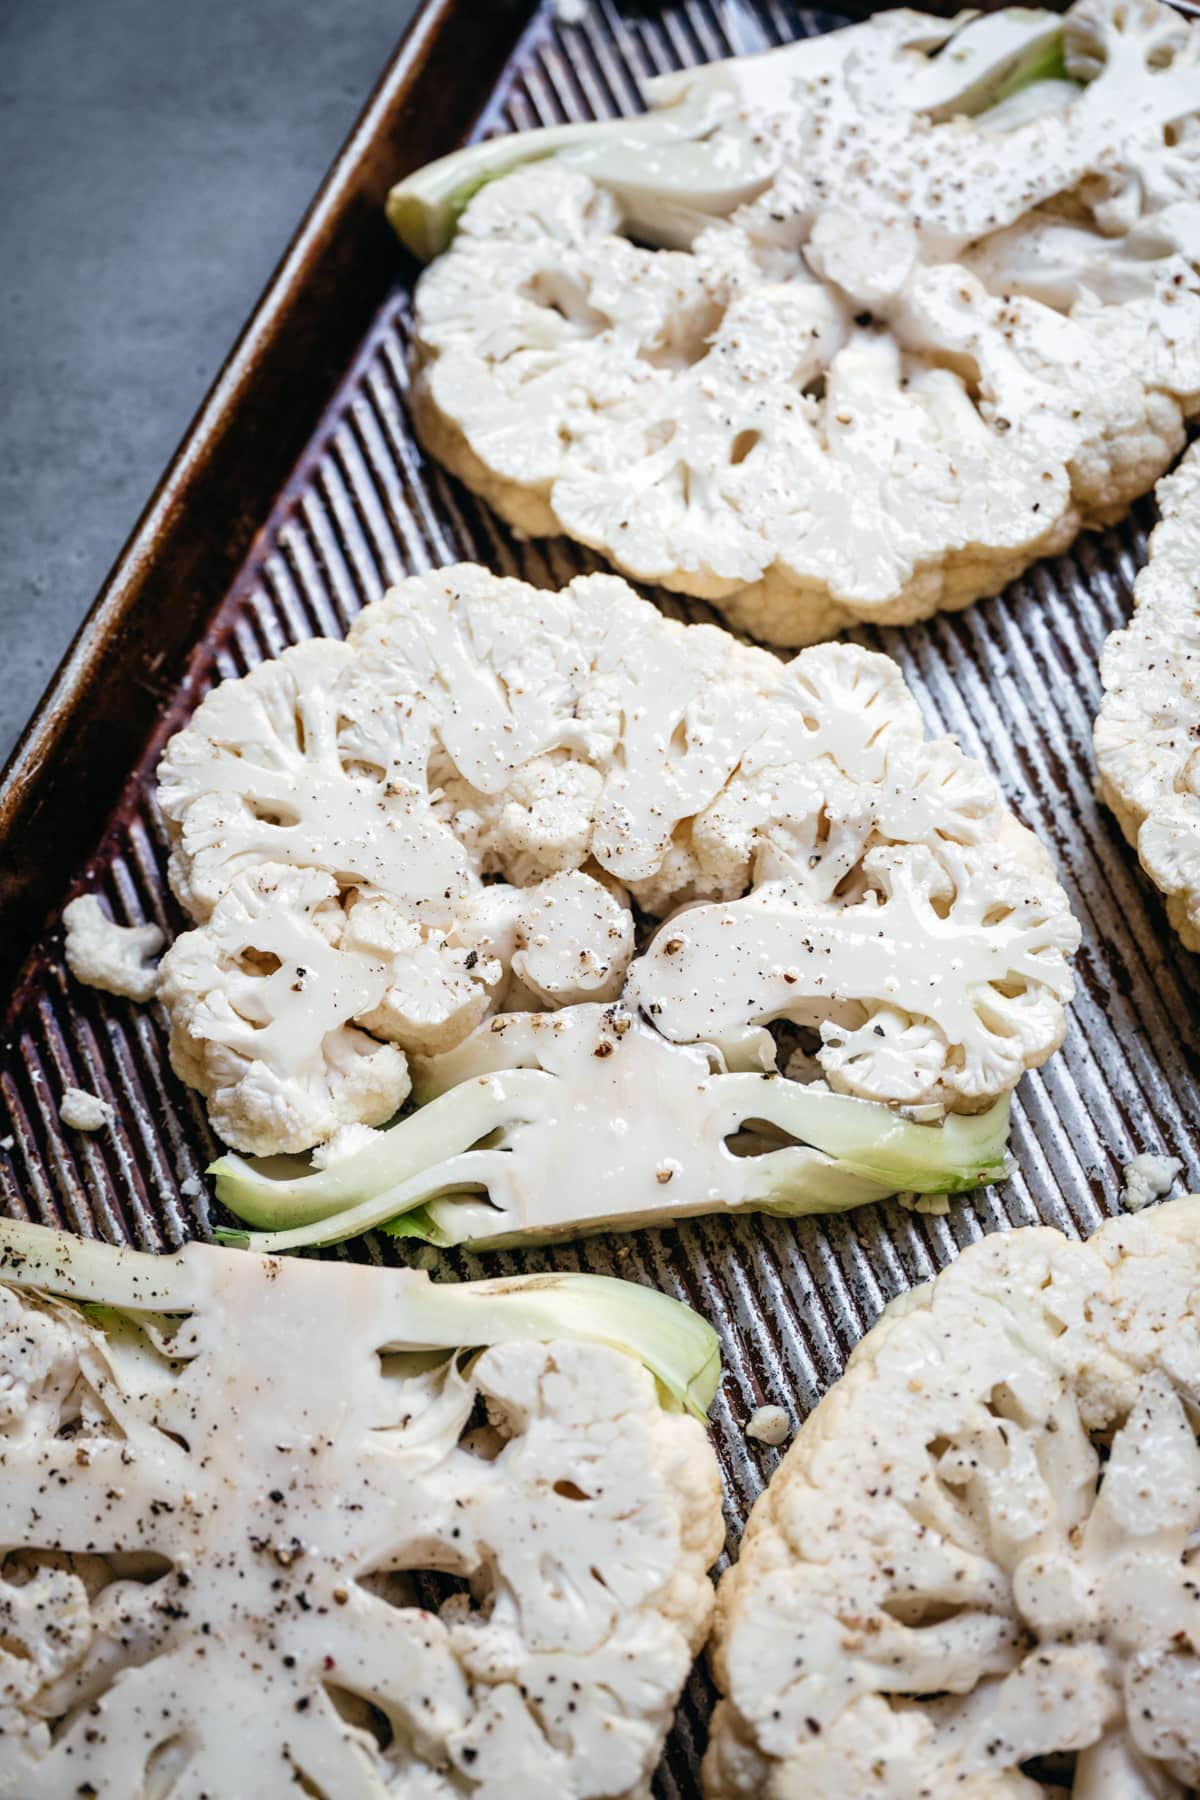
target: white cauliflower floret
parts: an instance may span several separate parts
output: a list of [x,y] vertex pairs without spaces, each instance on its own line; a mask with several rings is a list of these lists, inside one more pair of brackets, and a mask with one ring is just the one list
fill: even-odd
[[173,839],[170,873],[174,892],[196,920],[203,920],[239,873],[270,863],[324,869],[343,882],[379,887],[440,924],[452,916],[453,900],[472,886],[466,855],[453,837],[430,812],[424,787],[431,742],[428,712],[405,693],[388,693],[361,679],[357,660],[345,644],[321,640],[294,646],[240,680],[221,683],[204,699],[189,725],[170,740],[158,769],[158,798]]
[[1166,897],[1168,916],[1189,949],[1200,949],[1200,752],[1196,749],[1200,721],[1200,450],[1192,448],[1156,491],[1162,520],[1151,535],[1147,561],[1134,583],[1134,609],[1129,625],[1111,634],[1102,652],[1100,671],[1105,694],[1093,733],[1101,794],[1113,811],[1147,874]]
[[760,880],[745,899],[687,909],[661,928],[632,970],[627,995],[671,1041],[723,1044],[733,1034],[780,1019],[820,1031],[819,1063],[835,1089],[891,1102],[974,1102],[1004,1090],[1061,1043],[1072,984],[1066,960],[1078,945],[1078,928],[1041,847],[1010,818],[992,781],[948,740],[929,745],[893,664],[849,646],[824,646],[797,656],[766,712],[761,740],[749,749],[737,776],[692,833],[700,844],[719,819],[716,835],[756,858]]
[[474,950],[450,943],[445,932],[423,929],[386,895],[368,892],[353,899],[346,912],[345,946],[373,957],[387,970],[386,986],[380,998],[355,1014],[358,1024],[410,1052],[433,1054],[452,1047],[478,1025],[492,1007],[494,992],[504,972],[500,961],[481,957]]
[[729,1032],[779,1019],[821,1030],[823,1047],[817,1057],[834,1087],[864,1097],[909,1102],[981,1099],[1005,1090],[1059,1047],[1065,1030],[1064,1004],[1074,989],[1067,962],[1080,936],[1063,894],[1044,892],[1044,884],[987,850],[935,853],[921,845],[870,849],[861,864],[867,887],[856,904],[821,902],[799,880],[765,883],[743,901],[694,908],[662,928],[632,974],[630,995],[664,1035],[678,1042],[721,1042]]
[[[397,188],[390,210],[411,243],[414,208],[469,198],[452,241],[417,287],[413,418],[428,449],[525,533],[567,532],[635,575],[715,602],[737,626],[780,644],[810,643],[856,617],[901,624],[997,591],[1038,556],[1063,549],[1082,526],[1109,521],[1152,484],[1178,450],[1200,393],[1200,29],[1156,1],[1078,0],[1065,17],[1016,11],[955,27],[902,10],[785,49],[650,84],[651,113],[641,120],[530,135],[463,151],[457,190],[450,159]],[[1070,76],[1025,112],[1003,98],[1011,85],[1057,65],[1062,52]]]
[[1200,1782],[1193,1552],[1200,1521],[1200,1198],[1109,1222],[1085,1245],[1038,1227],[994,1236],[970,1247],[932,1283],[892,1303],[799,1435],[751,1516],[737,1564],[721,1582],[712,1662],[722,1692],[703,1772],[708,1799],[913,1800],[952,1794],[1050,1796],[1064,1774],[1076,1795],[1181,1795]]
[[97,894],[85,894],[70,902],[63,910],[67,967],[76,980],[116,995],[142,1002],[150,1000],[156,991],[157,973],[150,960],[163,948],[163,933],[156,925],[120,926],[107,915]]
[[[529,1003],[554,1008],[590,1001],[615,1000],[621,992],[634,948],[634,920],[627,901],[585,871],[558,875],[524,890],[495,885],[485,890],[460,929],[460,937],[477,955],[496,960],[515,977]],[[511,1011],[512,988],[504,1000]]]
[[[642,1800],[713,1607],[706,1570],[723,1542],[718,1469],[699,1422],[674,1406],[708,1404],[718,1379],[712,1331],[665,1296],[617,1282],[556,1275],[438,1288],[413,1271],[266,1259],[194,1245],[171,1257],[148,1257],[5,1222],[0,1229],[8,1329],[0,1345],[0,1377],[25,1378],[22,1343],[53,1329],[65,1396],[5,1427],[0,1560],[0,1793],[18,1800],[54,1800],[82,1792],[137,1798],[171,1791],[282,1800],[300,1790],[340,1796],[498,1796],[519,1789],[540,1800]],[[433,1569],[470,1583],[437,1612],[419,1603],[406,1578]],[[48,1288],[93,1305],[91,1316],[42,1296]]]
[[305,1149],[349,1123],[382,1124],[398,1109],[410,1089],[406,1061],[401,1051],[375,1040],[350,1022],[384,1002],[391,972],[383,956],[350,940],[334,877],[315,869],[296,869],[268,863],[236,877],[204,927],[179,937],[160,966],[160,995],[171,1019],[170,1056],[177,1074],[208,1097],[213,1124],[227,1142],[256,1154]]

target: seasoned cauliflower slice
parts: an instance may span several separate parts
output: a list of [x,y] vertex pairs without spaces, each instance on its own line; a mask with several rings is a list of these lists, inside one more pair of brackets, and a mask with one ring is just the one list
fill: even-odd
[[932,1283],[892,1303],[800,1433],[750,1517],[738,1562],[721,1583],[712,1663],[722,1693],[703,1770],[708,1799],[941,1800],[947,1795],[1049,1797],[1067,1784],[1076,1796],[1182,1797],[1200,1785],[1200,1716],[1193,1563],[1200,1515],[1200,1197],[1110,1221],[1085,1245],[1038,1227],[994,1236],[970,1247]]
[[1193,447],[1155,491],[1162,519],[1151,535],[1147,561],[1134,583],[1134,611],[1128,626],[1111,634],[1101,656],[1101,679],[1105,693],[1093,734],[1101,792],[1152,881],[1166,897],[1169,918],[1189,949],[1200,950],[1200,752],[1196,749],[1200,721],[1200,448]]
[[[175,880],[184,899],[232,882],[163,963],[174,1067],[211,1097],[215,1125],[233,1146],[260,1154],[308,1149],[349,1123],[381,1124],[407,1090],[406,1056],[456,1069],[465,1092],[473,1056],[486,1066],[492,1020],[578,1013],[571,1028],[537,1036],[538,1117],[521,1112],[531,1082],[491,1085],[492,1122],[463,1106],[435,1144],[432,1123],[407,1119],[387,1138],[385,1195],[359,1187],[347,1216],[392,1196],[396,1214],[453,1191],[461,1203],[433,1235],[501,1237],[718,1207],[843,1205],[894,1190],[897,1157],[879,1144],[847,1174],[830,1161],[848,1149],[840,1124],[775,1162],[770,1182],[723,1142],[756,1114],[721,1084],[731,1070],[777,1074],[773,1025],[808,1031],[829,1086],[882,1110],[861,1127],[889,1140],[896,1107],[920,1102],[983,1113],[1061,1042],[1077,930],[1047,854],[1007,811],[991,777],[948,739],[930,741],[895,663],[851,645],[816,646],[786,664],[715,627],[670,621],[613,576],[582,577],[552,594],[466,566],[410,579],[359,616],[347,644],[304,646],[207,702],[167,753],[167,802],[176,812]],[[711,1149],[709,1178],[667,1183],[634,1134],[605,1182],[599,1154],[569,1201],[549,1179],[558,1125],[576,1111],[623,1106],[640,1083],[683,1096],[665,1129]],[[974,1148],[906,1170],[901,1187],[956,1189],[1003,1171],[1001,1107]],[[425,866],[414,847],[395,876],[375,851],[414,819],[439,850]],[[623,1043],[595,1026],[606,1005],[648,1025]],[[254,723],[244,754],[228,752],[242,698]],[[348,1195],[361,1173],[351,1157],[333,1187]],[[595,1064],[610,1055],[624,1079],[606,1085]],[[284,750],[263,750],[265,717]],[[207,831],[217,809],[237,830]],[[274,770],[292,767],[299,798]],[[648,944],[645,917],[666,921]],[[338,821],[345,792],[352,832]]]
[[1200,389],[1200,30],[1158,0],[1078,0],[1064,18],[1017,9],[958,27],[903,10],[781,50],[651,84],[646,118],[474,146],[397,188],[390,211],[403,236],[423,247],[413,218],[434,205],[461,208],[452,240],[417,285],[412,416],[427,449],[524,533],[566,532],[635,576],[714,602],[736,626],[777,644],[808,644],[857,619],[903,624],[997,591],[1037,557],[1062,550],[1082,527],[1111,520],[1153,483],[1179,450]]
[[[142,1800],[169,1793],[286,1800],[295,1793],[428,1800],[527,1793],[538,1800],[641,1800],[714,1604],[706,1572],[723,1539],[718,1469],[697,1414],[711,1401],[719,1371],[712,1330],[664,1295],[611,1280],[556,1275],[443,1287],[412,1271],[259,1258],[196,1245],[161,1259],[0,1222],[0,1395],[22,1399],[5,1418],[0,1575],[0,1794],[23,1800],[92,1794]],[[460,1591],[432,1610],[429,1570],[456,1578]]]
[[[1062,1041],[1078,929],[1045,850],[1007,811],[992,779],[950,740],[925,741],[920,716],[893,662],[848,644],[802,651],[760,705],[754,736],[718,796],[687,827],[688,893],[715,889],[738,897],[715,903],[689,899],[671,913],[599,1005],[583,989],[549,991],[543,951],[522,961],[505,933],[520,892],[491,887],[480,952],[515,971],[500,1009],[455,1047],[415,1063],[416,1112],[335,1169],[260,1172],[231,1157],[217,1165],[218,1196],[274,1250],[337,1240],[380,1225],[442,1243],[500,1244],[751,1207],[789,1215],[859,1205],[895,1192],[950,1193],[1005,1175],[1006,1091]],[[815,1058],[796,1050],[780,1073],[771,1027],[807,1032]],[[583,881],[579,874],[554,877],[531,895]],[[932,1108],[937,1124],[902,1116],[912,1106]],[[616,897],[602,890],[615,931],[621,916]]]

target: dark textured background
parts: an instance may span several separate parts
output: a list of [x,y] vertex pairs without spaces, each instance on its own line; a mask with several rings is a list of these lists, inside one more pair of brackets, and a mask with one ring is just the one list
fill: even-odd
[[22,727],[415,7],[406,0],[0,0],[0,474],[0,760]]

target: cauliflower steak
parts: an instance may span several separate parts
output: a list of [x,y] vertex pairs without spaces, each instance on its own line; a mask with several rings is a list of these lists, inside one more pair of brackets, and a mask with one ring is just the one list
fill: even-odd
[[808,1420],[752,1513],[737,1564],[721,1581],[712,1661],[722,1694],[703,1771],[708,1800],[943,1800],[950,1795],[1032,1799],[1069,1790],[1082,1800],[1180,1800],[1200,1786],[1200,1627],[1195,1561],[1200,1508],[1200,1197],[1109,1221],[1084,1245],[1044,1228],[1017,1229],[970,1246],[934,1282],[893,1302],[856,1350],[844,1375]]
[[416,298],[414,420],[427,449],[524,533],[564,533],[603,552],[626,573],[716,603],[736,626],[776,644],[806,645],[857,619],[904,624],[998,591],[1037,557],[1063,550],[1082,527],[1113,520],[1176,456],[1200,389],[1200,28],[1156,0],[1077,0],[1064,17],[1021,10],[955,23],[901,10],[763,55],[651,82],[647,116],[473,146],[395,189],[391,217],[418,249],[428,248],[415,224],[444,193],[472,194],[449,246],[420,279]]
[[[505,1800],[518,1790],[533,1800],[644,1800],[684,1681],[707,1629],[713,1598],[705,1572],[723,1541],[718,1471],[701,1425],[667,1398],[672,1387],[698,1411],[716,1388],[715,1339],[703,1322],[663,1295],[608,1279],[566,1276],[436,1287],[416,1272],[295,1260],[282,1263],[197,1245],[156,1258],[5,1221],[0,1224],[0,1445],[4,1555],[0,1563],[0,1795],[30,1800],[89,1794],[129,1800],[181,1795],[272,1800],[303,1793],[345,1800]],[[432,1612],[411,1578],[432,1569],[460,1578],[462,1589]]]
[[[848,1205],[900,1190],[951,1191],[1003,1174],[1007,1091],[1061,1043],[1078,930],[1046,852],[1009,814],[991,777],[948,739],[927,741],[916,705],[891,660],[845,644],[813,647],[786,664],[712,626],[672,622],[613,576],[582,577],[553,594],[467,566],[409,579],[360,615],[347,643],[306,643],[213,692],[167,749],[159,774],[175,890],[198,922],[164,957],[159,977],[176,1071],[207,1095],[215,1127],[233,1148],[261,1155],[302,1152],[352,1127],[385,1124],[413,1089],[418,1111],[306,1173],[279,1168],[260,1178],[235,1159],[220,1165],[221,1195],[248,1222],[282,1232],[400,1218],[439,1241],[511,1238],[752,1205],[791,1211]],[[672,1094],[672,1109],[652,1119],[645,1096]],[[595,1154],[572,1151],[590,1133]]]

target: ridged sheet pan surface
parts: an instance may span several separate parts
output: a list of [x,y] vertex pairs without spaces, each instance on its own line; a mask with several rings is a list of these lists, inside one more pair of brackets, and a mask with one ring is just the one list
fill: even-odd
[[[698,1307],[722,1333],[727,1372],[712,1418],[725,1479],[731,1544],[779,1454],[747,1442],[741,1427],[758,1403],[782,1401],[802,1415],[837,1376],[852,1346],[891,1295],[926,1278],[981,1233],[1039,1221],[1084,1234],[1117,1205],[1122,1164],[1143,1149],[1182,1157],[1189,1185],[1200,1188],[1197,961],[1180,950],[1115,823],[1094,797],[1090,729],[1099,699],[1097,656],[1106,633],[1125,618],[1151,515],[1148,504],[1124,525],[1033,571],[1001,598],[908,630],[855,634],[898,659],[933,731],[950,731],[996,774],[1013,808],[1054,850],[1083,931],[1078,993],[1064,1050],[1020,1085],[1015,1110],[1015,1178],[936,1219],[891,1204],[824,1221],[711,1220],[531,1254],[419,1256],[445,1277],[560,1266],[612,1273],[659,1286]],[[219,604],[182,684],[75,884],[98,889],[122,921],[155,920],[172,933],[184,923],[167,890],[165,833],[153,799],[153,770],[163,744],[209,686],[312,634],[342,635],[353,615],[402,575],[466,557],[553,587],[594,562],[568,543],[519,544],[484,507],[423,460],[407,423],[405,355],[411,292],[399,251],[397,282],[234,585]],[[60,931],[53,926],[32,953],[9,1006],[0,1065],[0,1186],[9,1212],[156,1249],[210,1228],[201,1174],[214,1149],[201,1103],[170,1074],[163,1017],[73,984],[64,969]],[[563,27],[546,14],[531,22],[480,126],[481,131],[635,110],[637,77],[789,39],[835,21],[781,4],[723,6],[701,0],[638,9],[592,0],[583,26]],[[712,1692],[701,1670],[691,1682],[657,1787],[662,1796],[693,1796]],[[115,1130],[89,1136],[62,1128],[57,1101],[71,1083],[104,1095],[116,1108]],[[372,1241],[351,1254],[396,1255]]]

